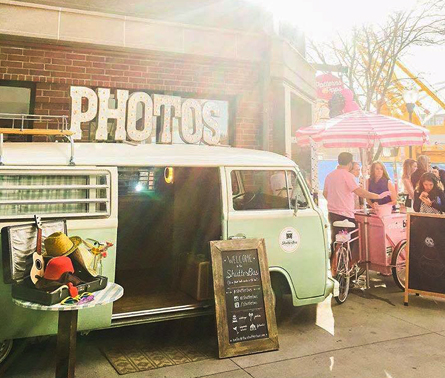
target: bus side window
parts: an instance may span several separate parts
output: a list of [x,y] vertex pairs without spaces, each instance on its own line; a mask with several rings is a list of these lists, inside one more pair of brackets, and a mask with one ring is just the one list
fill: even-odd
[[234,170],[231,173],[231,177],[232,195],[235,196],[239,194],[240,194],[241,190],[239,181],[239,177]]
[[291,200],[291,204],[294,209],[296,205],[298,209],[299,208],[306,208],[309,206],[309,202],[306,196],[301,183],[294,171],[287,171],[289,197]]
[[267,170],[240,170],[231,172],[232,191],[233,209],[239,211],[254,210],[290,209],[290,205],[287,191],[285,171]]

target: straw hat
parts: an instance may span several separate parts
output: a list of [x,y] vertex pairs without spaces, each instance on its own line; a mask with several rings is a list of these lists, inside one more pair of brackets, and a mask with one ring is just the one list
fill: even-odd
[[101,255],[96,255],[92,252],[87,247],[84,242],[78,246],[78,247],[71,256],[71,258],[77,261],[84,269],[88,271],[89,274],[95,277],[99,274],[99,268],[98,264],[101,258]]
[[47,256],[57,257],[58,256],[67,256],[76,250],[82,241],[80,237],[75,236],[70,238],[62,232],[57,232],[48,236],[44,241],[45,248]]

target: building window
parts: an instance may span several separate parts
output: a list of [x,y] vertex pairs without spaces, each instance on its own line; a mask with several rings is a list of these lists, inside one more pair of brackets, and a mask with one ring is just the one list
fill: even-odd
[[19,114],[31,114],[33,110],[33,105],[35,84],[29,82],[7,81],[0,81],[0,113]]
[[[30,82],[12,81],[8,81],[0,80],[0,127],[12,127],[13,123],[15,127],[20,126],[17,120],[13,121],[11,114],[18,115],[29,114],[33,114],[34,110],[35,90],[35,83]],[[32,121],[24,121],[24,128],[32,128]]]

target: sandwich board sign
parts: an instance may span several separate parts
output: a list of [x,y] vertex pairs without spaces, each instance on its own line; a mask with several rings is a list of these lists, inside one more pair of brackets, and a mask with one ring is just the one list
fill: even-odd
[[409,294],[420,294],[426,296],[445,297],[445,232],[445,215],[418,213],[410,213],[408,216],[406,270],[404,303],[407,307]]
[[242,239],[244,240],[211,241],[211,249],[217,328],[219,351],[219,357],[222,358],[274,350],[279,348],[273,297],[268,266],[264,239]]

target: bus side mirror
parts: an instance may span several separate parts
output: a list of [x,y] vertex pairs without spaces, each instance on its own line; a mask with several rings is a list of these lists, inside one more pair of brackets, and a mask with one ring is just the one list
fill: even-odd
[[290,201],[292,209],[293,209],[293,215],[296,216],[297,216],[297,215],[299,208],[297,197],[291,198],[291,201]]
[[314,192],[312,193],[313,199],[314,201],[317,206],[319,206],[319,197],[318,192]]

